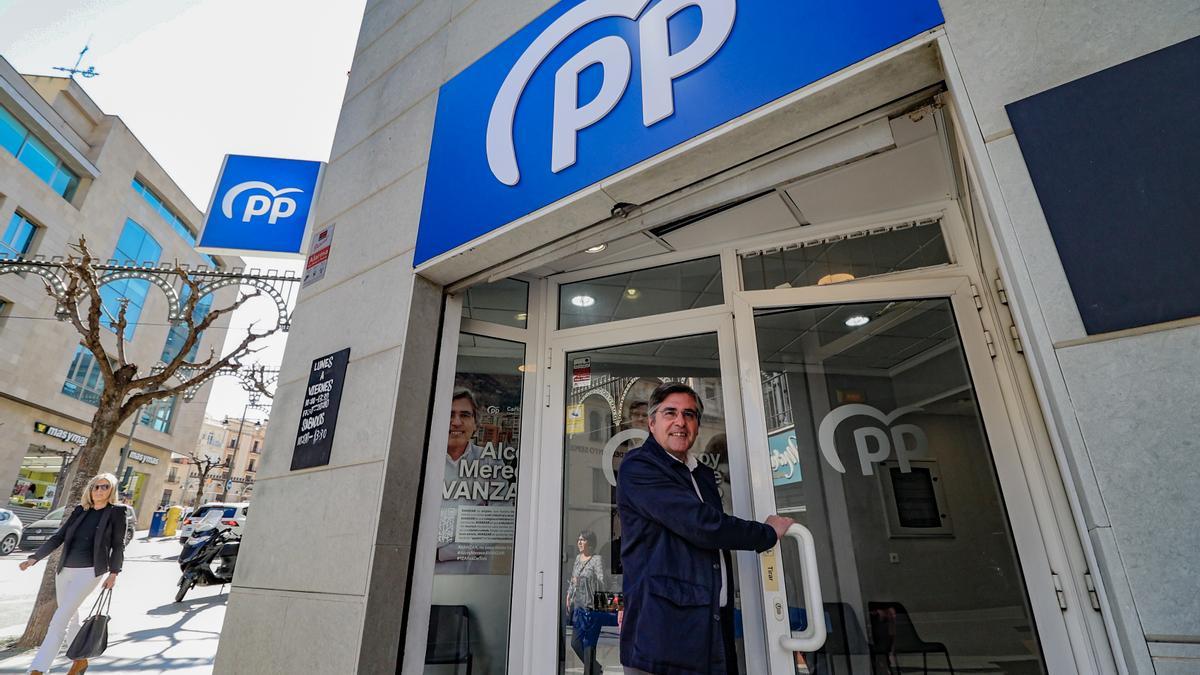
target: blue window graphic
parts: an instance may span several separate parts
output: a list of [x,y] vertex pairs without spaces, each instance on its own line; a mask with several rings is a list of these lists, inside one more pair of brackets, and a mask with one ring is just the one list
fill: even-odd
[[[131,184],[132,189],[144,199],[172,228],[179,236],[191,246],[196,246],[196,236],[179,215],[172,209],[148,186],[135,176]],[[215,270],[218,266],[216,260],[207,255],[201,255]]]
[[[115,332],[115,324],[120,310],[120,298],[127,298],[129,302],[126,312],[125,340],[131,340],[150,288],[150,282],[136,279],[127,279],[101,286],[100,293],[103,302],[104,316],[102,320],[107,327]],[[145,229],[131,219],[127,220],[112,257],[120,264],[140,265],[148,262],[157,263],[161,255],[162,247]]]
[[69,201],[73,198],[79,183],[79,177],[64,165],[61,159],[43,143],[31,134],[26,126],[19,121],[7,110],[0,106],[0,144],[47,184],[57,193]]
[[14,259],[23,256],[28,252],[35,234],[37,227],[20,212],[14,212],[12,217],[0,240],[0,258]]

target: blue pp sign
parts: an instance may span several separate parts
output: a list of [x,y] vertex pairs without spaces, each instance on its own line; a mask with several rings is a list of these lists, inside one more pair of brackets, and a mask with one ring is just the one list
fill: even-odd
[[943,23],[937,0],[601,0],[564,0],[444,85],[440,90],[415,258],[417,265],[857,62]]
[[197,249],[207,253],[274,255],[301,255],[304,232],[314,214],[313,207],[324,167],[323,162],[234,155],[227,154],[210,204]]

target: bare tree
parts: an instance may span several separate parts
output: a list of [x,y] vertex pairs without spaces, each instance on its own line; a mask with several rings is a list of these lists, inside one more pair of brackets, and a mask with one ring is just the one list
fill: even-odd
[[210,473],[217,470],[224,470],[230,467],[229,458],[219,460],[207,455],[197,453],[193,451],[188,453],[189,463],[195,468],[198,478],[198,484],[196,490],[195,506],[198,507],[203,503],[203,494],[207,478]]
[[[241,359],[259,350],[252,347],[255,342],[280,330],[282,325],[260,333],[248,327],[246,337],[225,355],[219,357],[213,349],[203,361],[189,361],[188,356],[205,331],[221,318],[232,313],[251,299],[259,296],[259,291],[243,295],[227,306],[196,316],[196,308],[203,292],[199,275],[179,266],[160,273],[176,275],[188,291],[179,322],[188,330],[184,340],[168,363],[140,366],[127,360],[125,347],[126,303],[122,303],[111,328],[115,335],[115,355],[106,348],[104,342],[106,328],[102,324],[103,304],[99,288],[106,283],[82,236],[72,255],[59,264],[66,288],[56,290],[47,282],[47,292],[58,301],[57,315],[72,325],[80,335],[83,346],[93,355],[103,380],[103,384],[87,443],[78,451],[64,504],[77,503],[87,482],[98,470],[120,424],[149,402],[183,393],[202,384],[220,371],[235,371],[242,367]],[[33,648],[43,640],[55,608],[55,573],[61,549],[48,557],[37,599],[25,631],[15,645],[20,648]]]

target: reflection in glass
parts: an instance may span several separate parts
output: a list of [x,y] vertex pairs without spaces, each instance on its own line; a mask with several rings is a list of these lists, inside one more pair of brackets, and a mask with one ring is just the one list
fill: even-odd
[[926,221],[919,223],[868,231],[811,242],[766,253],[757,252],[742,254],[743,290],[756,290],[823,285],[942,264],[950,262],[939,221]]
[[506,673],[510,615],[518,462],[520,443],[522,375],[517,368],[524,363],[524,344],[465,334],[460,335],[440,508],[425,673],[453,672],[469,663],[471,673],[498,674]]
[[[797,673],[979,672],[1020,674],[1045,672],[1042,657],[986,437],[950,302],[933,299],[758,311],[755,319],[770,455],[754,461],[770,461],[778,511],[808,526],[815,536],[829,638],[821,652],[797,655]],[[789,611],[794,630],[806,626],[812,609],[803,606],[795,548],[783,547]],[[851,316],[868,319],[857,327],[847,324]]]
[[[621,527],[616,508],[615,480],[623,457],[647,437],[647,403],[652,390],[664,381],[681,381],[693,387],[703,400],[704,412],[694,450],[699,461],[716,470],[725,510],[731,510],[728,457],[716,334],[708,334],[569,353],[563,490],[564,506],[561,543],[559,673],[620,673],[618,611],[622,604]],[[744,673],[744,651],[738,638],[739,666]],[[737,587],[733,601],[738,607]]]
[[724,300],[719,256],[706,258],[619,274],[562,285],[559,290],[559,328],[563,329],[722,304]]
[[521,328],[526,328],[527,322],[529,284],[525,281],[505,278],[492,283],[473,286],[464,293],[462,315],[463,319],[472,319]]

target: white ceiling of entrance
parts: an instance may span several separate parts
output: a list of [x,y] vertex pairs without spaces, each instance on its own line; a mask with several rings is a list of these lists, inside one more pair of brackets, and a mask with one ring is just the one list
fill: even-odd
[[671,252],[704,248],[770,233],[779,233],[781,241],[801,237],[799,228],[811,224],[829,223],[955,197],[953,183],[933,114],[919,112],[891,119],[891,127],[896,147],[880,154],[820,173],[659,236],[645,231],[608,242],[604,251],[594,254],[578,253],[531,270],[538,277]]

